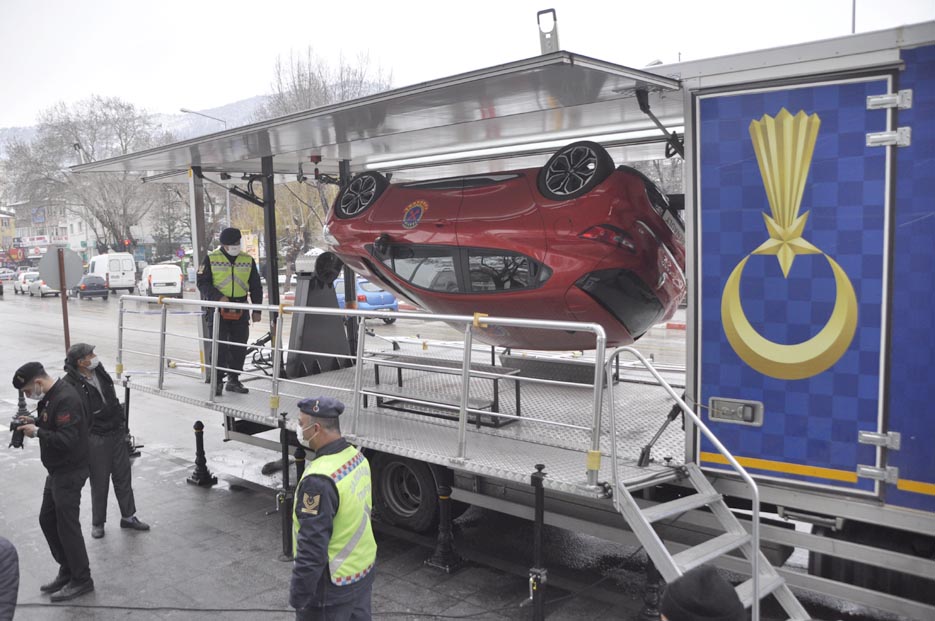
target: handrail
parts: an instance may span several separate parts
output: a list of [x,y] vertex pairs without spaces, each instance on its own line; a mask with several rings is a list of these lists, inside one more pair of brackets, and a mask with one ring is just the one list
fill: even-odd
[[[630,353],[652,374],[659,384],[676,402],[683,412],[725,458],[744,481],[751,488],[752,515],[751,534],[753,552],[750,559],[752,574],[752,621],[760,621],[759,572],[760,534],[760,498],[757,484],[745,469],[739,463],[730,452],[710,430],[701,419],[684,401],[672,387],[640,352],[629,346],[614,348],[605,362],[605,373],[609,381],[613,360],[622,353]],[[616,437],[617,439],[616,416],[612,406],[611,411],[612,433],[611,442],[613,466],[612,470],[614,489],[614,505],[619,511],[617,479]],[[609,382],[611,392],[613,388]]]

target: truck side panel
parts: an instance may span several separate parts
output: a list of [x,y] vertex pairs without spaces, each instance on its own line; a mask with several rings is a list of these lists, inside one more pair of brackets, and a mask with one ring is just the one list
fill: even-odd
[[888,465],[899,467],[899,482],[894,486],[888,484],[885,498],[888,503],[909,508],[935,511],[935,414],[932,409],[933,381],[935,377],[935,45],[901,51],[906,67],[899,77],[899,89],[913,90],[912,109],[898,111],[898,125],[912,128],[912,145],[896,149],[897,165],[894,240],[894,279],[890,358],[889,429],[901,433],[901,449],[889,452]]
[[[882,412],[880,396],[887,194],[887,149],[866,147],[866,133],[886,130],[887,111],[867,110],[866,96],[889,92],[890,75],[880,74],[842,79],[820,77],[806,83],[700,96],[698,101],[699,199],[701,286],[700,405],[713,406],[712,397],[762,404],[762,426],[723,421],[705,407],[706,420],[725,445],[756,475],[863,493],[876,493],[875,482],[856,477],[858,464],[877,465],[877,448],[858,443],[858,431],[879,431]],[[761,169],[770,149],[755,149],[750,122],[757,122],[772,144],[772,163],[765,166],[773,184],[765,182]],[[814,114],[819,120],[812,156],[803,141],[804,118]],[[700,460],[707,467],[720,468],[719,456],[702,442]],[[798,175],[803,187],[798,205],[782,181]],[[793,117],[802,114],[794,130],[783,110]],[[764,115],[784,121],[773,127]]]

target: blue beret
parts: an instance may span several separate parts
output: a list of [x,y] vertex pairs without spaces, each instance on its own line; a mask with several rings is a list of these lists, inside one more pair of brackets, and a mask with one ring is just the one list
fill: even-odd
[[298,402],[298,407],[300,411],[310,416],[321,418],[337,418],[343,413],[345,406],[342,402],[330,397],[322,396],[323,397],[307,398]]

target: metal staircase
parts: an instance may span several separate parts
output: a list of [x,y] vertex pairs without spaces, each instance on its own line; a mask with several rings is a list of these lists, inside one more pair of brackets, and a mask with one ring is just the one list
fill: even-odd
[[[624,518],[667,583],[676,579],[689,570],[735,551],[740,553],[751,562],[751,578],[736,587],[736,591],[745,608],[751,608],[753,621],[759,621],[760,599],[773,594],[791,621],[807,621],[811,617],[789,588],[785,581],[759,549],[759,496],[756,483],[693,411],[640,353],[628,346],[615,349],[608,358],[607,371],[609,379],[613,361],[621,353],[629,353],[639,360],[676,402],[685,414],[726,459],[751,489],[752,521],[750,533],[740,522],[705,476],[697,464],[689,463],[683,466],[686,481],[695,493],[647,508],[641,508],[624,484],[618,482],[616,446],[617,429],[616,418],[611,407],[614,505]],[[698,545],[686,549],[676,554],[670,552],[653,527],[654,523],[678,516],[690,510],[708,508],[724,532]],[[613,383],[608,381],[611,402],[613,403]]]

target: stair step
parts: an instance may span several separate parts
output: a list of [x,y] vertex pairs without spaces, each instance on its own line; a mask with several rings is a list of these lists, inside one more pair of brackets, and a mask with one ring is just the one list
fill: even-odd
[[720,495],[716,493],[697,493],[667,502],[658,504],[642,510],[644,516],[648,522],[652,523],[705,506],[720,499]]
[[[778,575],[770,576],[762,574],[759,578],[758,590],[760,599],[768,595],[784,584],[784,579]],[[753,581],[752,578],[735,587],[739,598],[745,608],[751,608],[753,601]]]
[[673,556],[673,560],[679,569],[684,573],[711,560],[738,548],[752,539],[748,533],[726,533],[715,538],[693,547],[687,549]]

